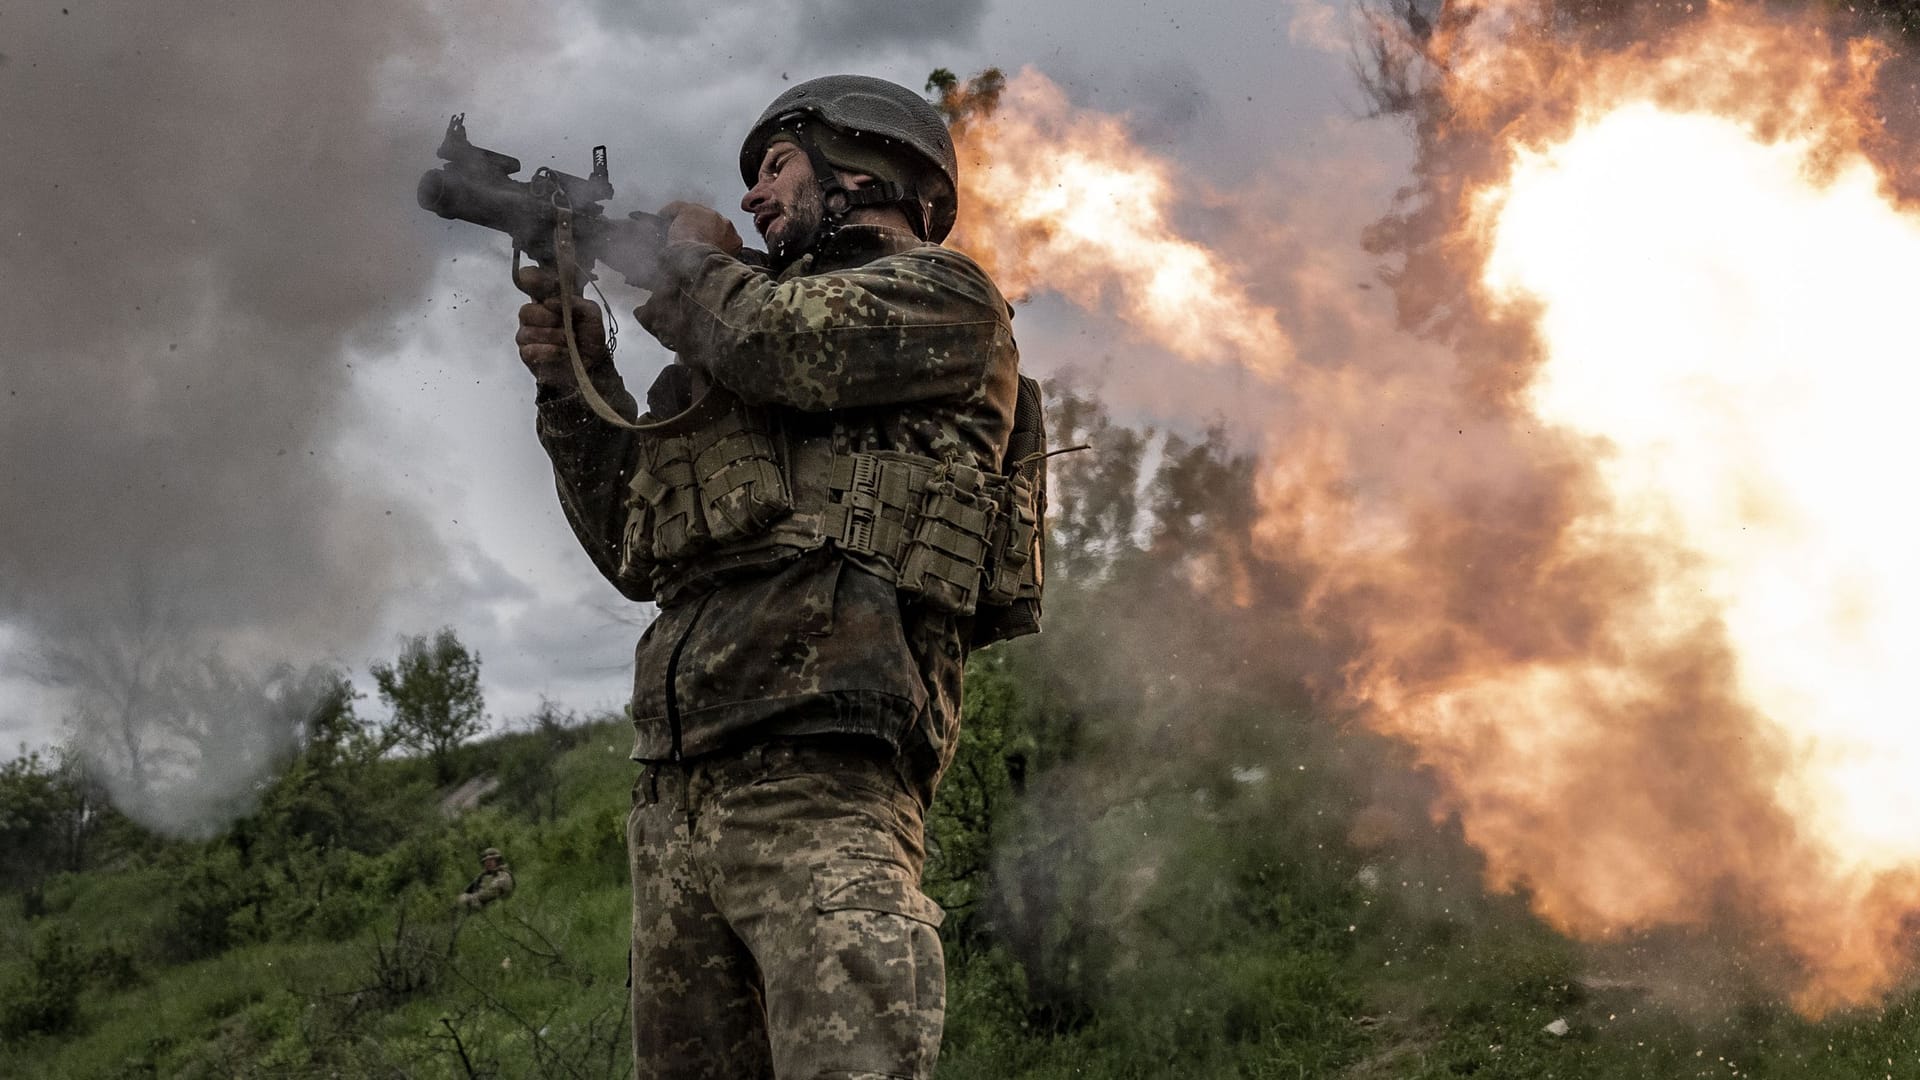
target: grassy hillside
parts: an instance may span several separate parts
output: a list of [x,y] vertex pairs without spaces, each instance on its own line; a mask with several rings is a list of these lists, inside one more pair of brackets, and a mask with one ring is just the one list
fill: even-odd
[[[1350,730],[1312,706],[1301,686],[1340,658],[1299,626],[1298,584],[1249,554],[1254,467],[1216,433],[1199,442],[1118,427],[1092,400],[1058,388],[1050,424],[1059,446],[1091,441],[1102,449],[1054,463],[1047,633],[976,655],[969,669],[964,740],[929,820],[928,892],[944,906],[950,996],[942,1080],[1169,1078],[1584,1080],[1920,1078],[1920,998],[1909,992],[1879,1010],[1812,1023],[1795,1018],[1710,937],[1652,938],[1588,952],[1538,925],[1520,898],[1483,895],[1478,862],[1454,829],[1428,824],[1432,795],[1398,749]],[[611,717],[580,724],[551,709],[513,733],[450,748],[361,723],[339,677],[286,743],[300,750],[244,798],[245,814],[198,842],[151,836],[109,808],[84,770],[29,757],[0,768],[0,1075],[30,1077],[619,1077],[627,1075],[625,817],[633,775],[626,725]],[[465,920],[451,906],[487,845],[504,849],[519,881],[515,895]],[[491,792],[457,815],[441,806],[484,778]]]
[[[1652,1006],[1638,986],[1583,985],[1578,951],[1502,904],[1472,899],[1470,921],[1413,909],[1402,886],[1315,824],[1310,787],[1228,778],[1212,786],[1139,791],[1090,819],[1048,819],[1036,780],[1006,769],[1024,750],[1017,683],[1004,665],[982,666],[969,746],[941,800],[930,889],[949,905],[950,1017],[941,1077],[1556,1078],[1728,1077],[1833,1078],[1920,1076],[1920,1020],[1909,997],[1881,1014],[1808,1025],[1763,1002],[1726,1002],[1687,1018]],[[126,828],[94,868],[52,876],[38,891],[9,890],[0,911],[0,1001],[11,1036],[0,1074],[32,1077],[437,1076],[625,1076],[624,970],[627,899],[620,832],[632,774],[618,722],[505,736],[463,749],[459,774],[514,778],[472,813],[445,817],[423,762],[377,759],[336,791],[358,835],[324,851],[275,823],[305,804],[281,790],[220,839],[169,843]],[[521,886],[513,897],[464,920],[448,903],[470,876],[473,852],[491,843],[506,849]]]

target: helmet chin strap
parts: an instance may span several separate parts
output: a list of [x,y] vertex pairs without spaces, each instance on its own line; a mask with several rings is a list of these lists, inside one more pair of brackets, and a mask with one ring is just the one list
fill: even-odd
[[822,211],[820,221],[809,234],[790,245],[781,245],[784,250],[770,253],[784,265],[824,245],[841,226],[849,212],[860,207],[887,205],[908,200],[908,193],[897,183],[876,179],[866,187],[851,190],[841,180],[837,171],[828,161],[809,131],[809,116],[804,113],[793,113],[777,121],[781,129],[791,132],[793,140],[807,157],[822,198]]

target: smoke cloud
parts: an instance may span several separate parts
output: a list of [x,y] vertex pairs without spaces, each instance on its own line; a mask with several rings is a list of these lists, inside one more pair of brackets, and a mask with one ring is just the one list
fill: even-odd
[[[282,656],[325,656],[358,643],[398,583],[433,575],[442,554],[432,532],[380,471],[341,467],[352,366],[421,300],[434,258],[409,194],[437,133],[393,102],[411,93],[445,97],[440,62],[451,29],[429,4],[241,5],[216,12],[169,5],[82,2],[18,7],[0,16],[9,49],[0,73],[0,186],[0,265],[10,286],[0,298],[8,358],[0,384],[0,622],[33,647],[81,715],[96,712],[104,668],[70,660],[105,653],[152,691],[216,648],[241,668],[264,671]],[[169,766],[174,775],[223,789],[261,766],[251,755],[204,755]],[[109,753],[82,722],[81,750],[96,756]],[[183,816],[164,811],[151,820],[176,825]]]

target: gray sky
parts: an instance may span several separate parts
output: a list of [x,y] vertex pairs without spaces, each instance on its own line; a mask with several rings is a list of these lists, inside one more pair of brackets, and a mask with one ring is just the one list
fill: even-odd
[[[1126,116],[1143,151],[1175,160],[1192,180],[1180,219],[1196,236],[1235,250],[1308,352],[1350,348],[1363,327],[1390,324],[1383,290],[1370,290],[1357,235],[1402,181],[1404,138],[1388,123],[1363,121],[1340,37],[1345,11],[1318,5],[883,0],[469,3],[191,5],[61,0],[0,10],[0,259],[10,287],[0,293],[7,345],[0,394],[0,750],[57,739],[64,700],[25,677],[41,647],[90,638],[158,605],[183,643],[249,663],[335,661],[356,673],[395,652],[397,636],[451,624],[480,654],[495,723],[524,717],[544,694],[577,709],[616,707],[625,698],[625,663],[649,608],[628,604],[596,576],[561,519],[532,429],[531,385],[510,345],[515,306],[502,239],[419,212],[411,193],[453,111],[479,144],[581,174],[592,144],[609,145],[618,211],[692,197],[721,206],[749,236],[734,159],[747,123],[792,80],[853,70],[919,87],[931,69],[1034,68],[1062,86],[1077,106]],[[1042,294],[1015,321],[1029,373],[1085,370],[1126,419],[1191,426],[1222,418],[1255,432],[1276,393],[1233,371],[1184,366],[1133,340],[1111,318]],[[620,357],[631,382],[667,359],[626,317],[637,295],[608,289],[624,325]],[[1302,265],[1357,287],[1332,299],[1286,283]]]

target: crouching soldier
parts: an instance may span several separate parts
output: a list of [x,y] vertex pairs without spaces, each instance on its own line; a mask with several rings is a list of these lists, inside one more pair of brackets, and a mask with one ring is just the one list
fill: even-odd
[[458,906],[467,910],[476,910],[511,894],[515,887],[515,881],[499,850],[495,848],[489,848],[481,853],[482,871],[465,889],[456,901]]

